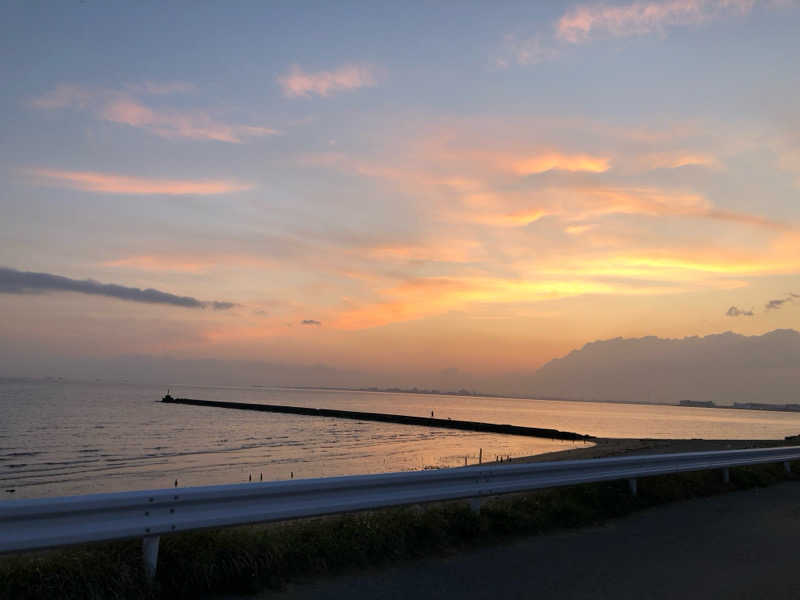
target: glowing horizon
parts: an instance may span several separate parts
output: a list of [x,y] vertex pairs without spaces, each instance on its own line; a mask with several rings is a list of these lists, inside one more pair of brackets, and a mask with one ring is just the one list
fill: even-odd
[[[203,7],[189,15],[179,7],[51,6],[45,15],[23,4],[10,10],[1,30],[19,52],[4,68],[3,213],[0,267],[42,275],[52,286],[32,289],[0,280],[0,341],[28,358],[146,354],[315,364],[409,377],[457,369],[500,378],[509,371],[528,371],[593,339],[655,334],[675,338],[730,330],[749,335],[800,324],[800,180],[800,114],[792,101],[800,87],[791,58],[800,52],[800,8],[794,2],[621,0],[508,5],[501,14],[485,6],[422,7],[428,28],[419,29],[392,3],[369,15],[352,7],[310,15],[299,6]],[[126,290],[150,292],[227,309],[191,311],[179,302],[132,302]],[[123,293],[85,293],[87,279]],[[47,39],[50,51],[37,47],[35,39]]]

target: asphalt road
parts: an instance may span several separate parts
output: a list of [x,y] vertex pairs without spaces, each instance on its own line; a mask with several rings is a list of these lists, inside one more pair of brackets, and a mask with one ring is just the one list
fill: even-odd
[[800,565],[797,551],[800,546],[800,482],[787,482],[779,485],[657,507],[596,527],[528,538],[504,545],[487,547],[450,556],[407,562],[386,568],[291,585],[285,592],[268,592],[257,597],[264,600],[375,599],[424,599],[455,598],[460,600],[577,598],[652,599],[683,598],[800,599]]

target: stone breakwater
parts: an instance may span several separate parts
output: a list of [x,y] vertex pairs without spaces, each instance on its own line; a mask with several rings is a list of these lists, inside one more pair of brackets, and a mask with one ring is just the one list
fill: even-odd
[[433,427],[533,437],[560,440],[592,440],[593,436],[551,429],[479,422],[392,414],[292,406],[204,400],[185,398],[174,398],[167,394],[161,401],[167,403],[206,407],[291,414],[393,423],[429,427]]

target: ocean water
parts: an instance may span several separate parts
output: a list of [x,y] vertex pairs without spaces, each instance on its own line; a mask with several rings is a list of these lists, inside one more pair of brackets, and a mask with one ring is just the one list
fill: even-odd
[[[451,467],[476,462],[481,448],[485,462],[500,456],[525,456],[576,447],[579,443],[391,424],[164,404],[157,401],[167,391],[162,387],[128,384],[0,380],[0,500],[168,487],[204,485],[299,478]],[[432,409],[437,417],[544,427],[608,437],[637,437],[731,439],[779,438],[800,432],[800,414],[755,411],[616,404],[318,390],[180,386],[171,388],[172,395],[212,400],[284,404],[428,416]]]

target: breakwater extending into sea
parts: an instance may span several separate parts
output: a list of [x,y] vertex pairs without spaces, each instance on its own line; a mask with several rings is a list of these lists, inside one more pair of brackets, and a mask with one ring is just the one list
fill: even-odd
[[173,396],[217,401],[289,406],[311,409],[317,407],[352,412],[393,414],[427,419],[433,411],[444,426],[460,421],[577,432],[602,438],[777,439],[800,433],[800,413],[482,397],[443,396],[397,393],[232,386],[154,385],[108,382],[80,382],[20,379],[0,381],[0,501],[7,499],[174,487],[193,486],[290,479],[454,467],[478,463],[494,461],[498,456],[515,458],[575,448],[596,441],[562,440],[433,426],[428,420],[419,425],[325,417],[313,418],[300,413],[277,413],[170,404],[158,401],[171,386]]
[[173,398],[169,394],[161,400],[165,403],[244,410],[357,420],[462,430],[467,431],[513,435],[572,441],[588,441],[594,436],[553,429],[459,420],[393,414],[316,408],[284,405],[275,405],[222,401],[214,401],[185,398]]

